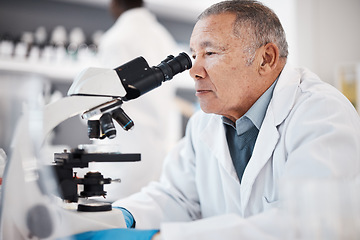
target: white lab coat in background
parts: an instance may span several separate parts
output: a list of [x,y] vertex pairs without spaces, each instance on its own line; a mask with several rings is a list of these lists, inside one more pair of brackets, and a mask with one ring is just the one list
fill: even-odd
[[[107,201],[113,201],[138,191],[151,180],[157,180],[160,175],[163,161],[168,151],[181,137],[181,129],[177,117],[177,113],[174,96],[175,91],[174,82],[183,80],[180,74],[173,79],[164,83],[158,88],[151,91],[136,99],[124,103],[122,107],[135,124],[134,129],[126,133],[114,120],[117,130],[117,137],[111,140],[107,139],[93,142],[98,145],[100,151],[119,151],[123,153],[141,153],[141,162],[131,163],[95,163],[90,165],[90,169],[98,170],[106,177],[110,177],[114,179],[121,178],[121,183],[113,183],[104,187],[107,192]],[[124,12],[115,23],[103,36],[99,46],[99,59],[103,67],[114,68],[142,55],[151,67],[157,65],[169,55],[177,55],[180,51],[175,41],[163,26],[158,23],[154,15],[144,8],[137,8]]]
[[119,66],[128,61],[140,56],[143,56],[151,66],[159,64],[167,55],[179,53],[177,45],[170,33],[158,22],[155,16],[150,11],[145,8],[136,8],[124,12],[116,21],[113,26],[106,31],[102,37],[101,41],[98,48],[99,52],[99,59],[102,65],[106,67],[114,68]]
[[199,112],[190,119],[186,135],[167,157],[160,182],[151,184],[138,193],[128,198],[115,202],[114,205],[125,207],[134,215],[138,228],[161,228],[162,240],[202,239],[288,239],[286,231],[288,222],[282,216],[278,208],[280,200],[281,183],[283,179],[300,178],[340,178],[353,179],[359,176],[360,170],[360,120],[358,114],[348,100],[333,87],[319,80],[316,75],[304,69],[296,69],[286,65],[279,78],[256,142],[253,154],[246,168],[240,185],[228,148],[221,116]]

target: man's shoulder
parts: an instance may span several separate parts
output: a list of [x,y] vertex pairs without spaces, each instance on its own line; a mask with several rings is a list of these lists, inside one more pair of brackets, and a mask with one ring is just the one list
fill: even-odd
[[339,104],[342,105],[350,105],[348,100],[339,89],[329,83],[322,80],[315,74],[310,71],[305,69],[301,69],[302,76],[299,88],[301,92],[308,100],[312,102],[316,101],[320,104],[322,103],[328,105],[335,104],[334,106]]

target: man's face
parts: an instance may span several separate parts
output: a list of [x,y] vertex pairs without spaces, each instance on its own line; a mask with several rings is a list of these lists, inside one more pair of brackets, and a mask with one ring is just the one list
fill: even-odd
[[249,56],[246,55],[244,50],[247,46],[248,35],[235,36],[233,28],[235,19],[235,14],[223,14],[210,16],[198,21],[195,26],[190,41],[190,46],[194,60],[193,66],[190,70],[190,75],[195,81],[196,96],[198,97],[203,112],[220,114],[229,118],[234,121],[242,116],[251,106],[261,94],[259,88],[260,81],[256,81],[260,77],[257,68],[260,58],[256,52],[254,63],[247,65],[247,60]]

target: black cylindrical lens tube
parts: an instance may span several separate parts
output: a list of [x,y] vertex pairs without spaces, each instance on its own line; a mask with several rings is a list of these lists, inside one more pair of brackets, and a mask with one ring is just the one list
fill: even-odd
[[190,58],[186,53],[182,52],[178,56],[174,57],[170,55],[163,61],[157,66],[162,71],[164,76],[164,80],[162,81],[167,81],[172,79],[174,75],[175,75],[184,71],[185,70],[190,69],[192,66],[192,62]]
[[101,130],[103,134],[104,134],[110,139],[112,139],[116,137],[116,130],[114,124],[113,124],[111,115],[108,113],[106,113],[102,115],[100,119]]
[[96,120],[88,120],[87,124],[88,126],[88,137],[91,139],[97,138],[96,139],[100,138],[100,121]]
[[113,110],[112,116],[119,124],[123,129],[127,131],[133,128],[134,124],[134,123],[130,118],[123,110],[124,109],[119,108],[114,111]]

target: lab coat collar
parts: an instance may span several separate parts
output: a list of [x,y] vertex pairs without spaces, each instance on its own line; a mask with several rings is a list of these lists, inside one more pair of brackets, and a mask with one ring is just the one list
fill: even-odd
[[256,142],[254,148],[253,154],[245,170],[242,180],[241,196],[242,202],[242,209],[246,215],[245,210],[248,204],[252,189],[256,179],[262,169],[269,160],[271,160],[274,149],[279,140],[280,136],[277,128],[286,118],[289,114],[294,104],[295,100],[296,92],[300,83],[300,74],[296,71],[290,65],[286,64],[282,72],[279,77],[278,83],[275,87],[272,100],[271,100]]
[[294,104],[296,96],[296,92],[300,84],[300,80],[301,76],[299,72],[293,67],[289,64],[286,64],[279,77],[279,81],[275,87],[273,94],[273,97],[268,107],[274,112],[274,125],[277,126],[281,124],[285,120],[287,116],[290,112]]

